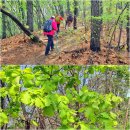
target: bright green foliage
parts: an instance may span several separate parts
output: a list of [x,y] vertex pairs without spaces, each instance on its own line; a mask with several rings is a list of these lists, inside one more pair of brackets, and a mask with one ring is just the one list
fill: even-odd
[[[91,66],[87,67],[67,66],[40,66],[28,67],[22,70],[19,66],[2,66],[2,68],[0,71],[0,79],[6,84],[0,88],[1,97],[6,98],[7,94],[10,101],[8,101],[6,107],[2,110],[1,108],[1,115],[0,121],[1,125],[8,123],[11,118],[15,119],[20,118],[25,121],[26,119],[25,115],[20,115],[28,108],[35,108],[35,110],[40,111],[44,117],[48,117],[48,118],[57,116],[61,126],[60,125],[59,129],[84,129],[88,130],[93,129],[115,129],[120,126],[118,122],[119,115],[118,111],[113,110],[116,109],[120,103],[124,102],[123,98],[116,96],[112,93],[105,94],[90,90],[86,85],[82,87],[82,78],[87,77],[86,79],[93,76],[97,73],[103,74],[107,71],[111,71],[115,73],[117,77],[127,80],[128,70],[128,66]],[[34,126],[39,126],[39,124],[36,120],[36,116],[34,112],[32,117],[31,122]],[[26,114],[31,115],[31,112],[27,112]]]
[[2,112],[1,108],[0,110],[0,125],[2,126],[4,124],[8,123],[8,118],[6,114],[7,113]]

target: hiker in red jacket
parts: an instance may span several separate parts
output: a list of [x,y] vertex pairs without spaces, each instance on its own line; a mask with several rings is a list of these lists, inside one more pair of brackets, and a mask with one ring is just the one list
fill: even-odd
[[46,47],[45,54],[46,57],[49,53],[51,47],[51,50],[55,49],[54,48],[54,44],[53,37],[55,33],[57,30],[57,25],[55,20],[55,16],[53,16],[49,19],[52,20],[52,30],[49,32],[45,32],[44,30],[44,35],[47,35],[48,39],[48,43]]
[[63,22],[63,17],[61,15],[57,14],[55,19],[57,24],[57,29],[58,27],[57,33],[60,32],[60,24],[62,20]]

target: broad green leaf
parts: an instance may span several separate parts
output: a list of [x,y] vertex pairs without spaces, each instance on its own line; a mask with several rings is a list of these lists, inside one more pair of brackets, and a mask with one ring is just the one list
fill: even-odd
[[23,92],[21,95],[21,102],[25,104],[28,104],[28,106],[31,102],[31,98],[32,98],[29,92]]
[[2,126],[4,124],[8,123],[8,121],[9,121],[7,116],[4,112],[0,112],[0,126]]
[[41,99],[40,98],[36,98],[35,101],[35,106],[41,108],[45,107],[44,106],[44,105]]
[[44,107],[43,110],[44,110],[44,114],[47,116],[51,116],[50,117],[54,115],[54,110],[52,106],[47,106],[49,107]]
[[34,120],[31,121],[34,126],[38,126],[38,123]]

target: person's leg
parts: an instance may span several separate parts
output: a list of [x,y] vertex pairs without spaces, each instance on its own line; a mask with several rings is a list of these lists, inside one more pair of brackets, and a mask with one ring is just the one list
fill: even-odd
[[46,47],[45,54],[46,55],[48,55],[50,50],[51,42],[51,36],[49,35],[47,35],[48,39],[48,43]]
[[55,49],[54,48],[54,45],[53,36],[51,36],[51,50]]

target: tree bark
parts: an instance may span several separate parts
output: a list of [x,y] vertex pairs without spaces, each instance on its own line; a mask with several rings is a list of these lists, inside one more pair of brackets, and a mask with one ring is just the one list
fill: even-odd
[[60,2],[60,0],[58,0],[59,6],[59,11],[61,16],[64,17],[64,10],[63,6]]
[[100,35],[102,27],[102,19],[100,18],[101,19],[97,19],[94,17],[98,17],[102,15],[102,1],[98,0],[91,0],[91,17],[92,15],[91,20],[91,38],[90,49],[95,52],[97,52],[101,50],[100,47]]
[[85,32],[87,32],[87,28],[86,19],[86,0],[83,0],[83,16],[84,22]]
[[23,8],[23,2],[19,0],[18,0],[19,8],[19,13],[21,13],[22,21],[23,25],[25,22],[25,12]]
[[14,16],[2,8],[0,8],[0,12],[1,12],[6,15],[10,17],[19,27],[23,30],[25,34],[29,36],[33,42],[39,42],[39,38],[38,37],[33,35],[30,31],[26,29],[20,21]]
[[122,32],[123,21],[121,21],[121,23],[119,25],[120,32],[119,33],[119,38],[118,42],[117,49],[120,50],[120,45]]
[[127,2],[127,25],[126,29],[127,35],[127,51],[130,52],[130,17],[129,10],[130,2]]
[[27,24],[29,27],[29,29],[32,33],[33,29],[33,1],[31,0],[27,0]]
[[76,0],[74,0],[74,19],[73,28],[76,29],[77,29],[77,22],[78,10],[78,1]]
[[56,3],[58,1],[52,0],[53,5],[55,9],[56,14],[59,14],[59,12],[57,8]]
[[38,29],[41,29],[42,22],[41,19],[41,9],[40,5],[39,0],[36,0],[36,7],[38,19]]
[[[6,18],[5,14],[2,14],[2,39],[6,38]],[[5,4],[5,0],[2,0],[2,4],[4,5]],[[3,6],[3,8],[4,8],[4,7]]]

